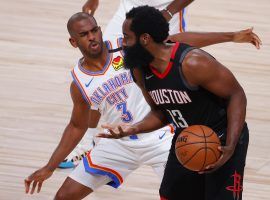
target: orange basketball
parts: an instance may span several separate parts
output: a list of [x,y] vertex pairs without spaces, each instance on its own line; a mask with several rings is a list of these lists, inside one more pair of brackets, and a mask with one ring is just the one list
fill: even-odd
[[200,171],[204,170],[207,165],[215,163],[220,157],[222,153],[217,149],[221,144],[219,138],[215,132],[210,128],[206,126],[202,125],[194,125],[188,127],[181,132],[178,137],[175,144],[175,150],[177,158],[182,165],[190,170],[195,171]]

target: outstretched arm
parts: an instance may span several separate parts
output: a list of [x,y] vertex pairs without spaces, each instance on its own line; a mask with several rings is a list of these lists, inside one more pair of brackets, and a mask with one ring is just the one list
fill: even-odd
[[[88,113],[89,108],[87,104],[84,100],[80,92],[75,83],[71,83],[71,94],[74,106],[73,105],[73,109],[71,119],[69,123],[65,129],[62,136],[61,140],[56,148],[47,164],[43,167],[35,172],[25,179],[25,191],[27,194],[30,190],[32,195],[35,191],[36,186],[38,186],[37,192],[39,192],[41,189],[43,181],[49,178],[57,167],[79,142],[85,133],[88,127],[88,121],[89,111]],[[31,183],[33,184],[31,189]]]
[[249,29],[233,32],[187,32],[170,35],[167,40],[173,42],[180,42],[188,44],[192,46],[199,47],[203,47],[215,44],[227,42],[244,43],[250,43],[254,45],[258,50],[262,44],[262,43],[259,37],[253,32],[253,28],[249,28]]

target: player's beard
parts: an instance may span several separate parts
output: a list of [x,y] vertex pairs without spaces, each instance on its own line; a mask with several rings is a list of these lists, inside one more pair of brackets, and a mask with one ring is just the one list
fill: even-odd
[[149,65],[153,60],[154,58],[152,54],[147,50],[138,42],[132,46],[128,47],[123,47],[124,53],[124,64],[125,68],[130,69],[139,68],[145,71],[149,66]]

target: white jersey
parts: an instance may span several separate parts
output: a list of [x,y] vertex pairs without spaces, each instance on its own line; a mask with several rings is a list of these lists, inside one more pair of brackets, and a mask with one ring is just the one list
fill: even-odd
[[[107,26],[104,32],[103,38],[107,40],[108,39],[118,37],[122,37],[122,25],[125,19],[125,14],[129,11],[134,7],[136,7],[146,5],[154,7],[160,10],[161,10],[167,7],[173,0],[121,0],[118,9],[112,18],[107,25]],[[170,34],[175,34],[180,32],[184,32],[186,28],[186,25],[184,17],[185,13],[185,9],[183,9],[183,10],[176,14],[174,14],[173,18],[169,21],[170,29]]]
[[[144,98],[140,89],[133,81],[130,71],[123,68],[123,56],[118,44],[122,43],[120,37],[116,41],[106,41],[105,43],[110,52],[108,55],[106,63],[102,70],[98,72],[94,72],[84,69],[81,64],[84,59],[80,59],[75,67],[72,71],[72,75],[76,84],[80,89],[85,99],[89,104],[91,108],[100,112],[103,120],[107,123],[112,124],[132,124],[142,120],[151,109]],[[148,134],[140,134],[140,137],[144,136]]]

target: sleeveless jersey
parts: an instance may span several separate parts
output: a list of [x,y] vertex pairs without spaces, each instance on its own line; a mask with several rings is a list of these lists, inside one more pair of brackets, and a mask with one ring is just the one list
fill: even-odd
[[[101,114],[103,121],[109,124],[115,125],[124,124],[133,124],[143,119],[150,110],[149,106],[145,100],[139,87],[133,81],[130,71],[123,68],[123,57],[120,45],[121,39],[119,38],[114,41],[105,41],[106,46],[109,50],[109,52],[106,63],[102,70],[98,72],[89,71],[81,65],[83,58],[80,59],[72,71],[72,75],[74,80],[81,92],[84,98],[88,103],[91,109],[98,110]],[[143,137],[149,134],[139,134],[139,137]],[[131,136],[131,139],[136,139],[138,136]]]
[[191,125],[205,125],[210,127],[217,132],[223,130],[227,125],[226,106],[224,100],[204,89],[200,87],[190,87],[185,80],[182,71],[182,62],[187,52],[194,48],[191,47],[185,44],[176,43],[172,50],[171,60],[163,74],[161,74],[152,67],[144,74],[145,87],[155,103],[165,114],[169,120],[173,122],[177,129],[177,133],[181,133],[181,130]]

